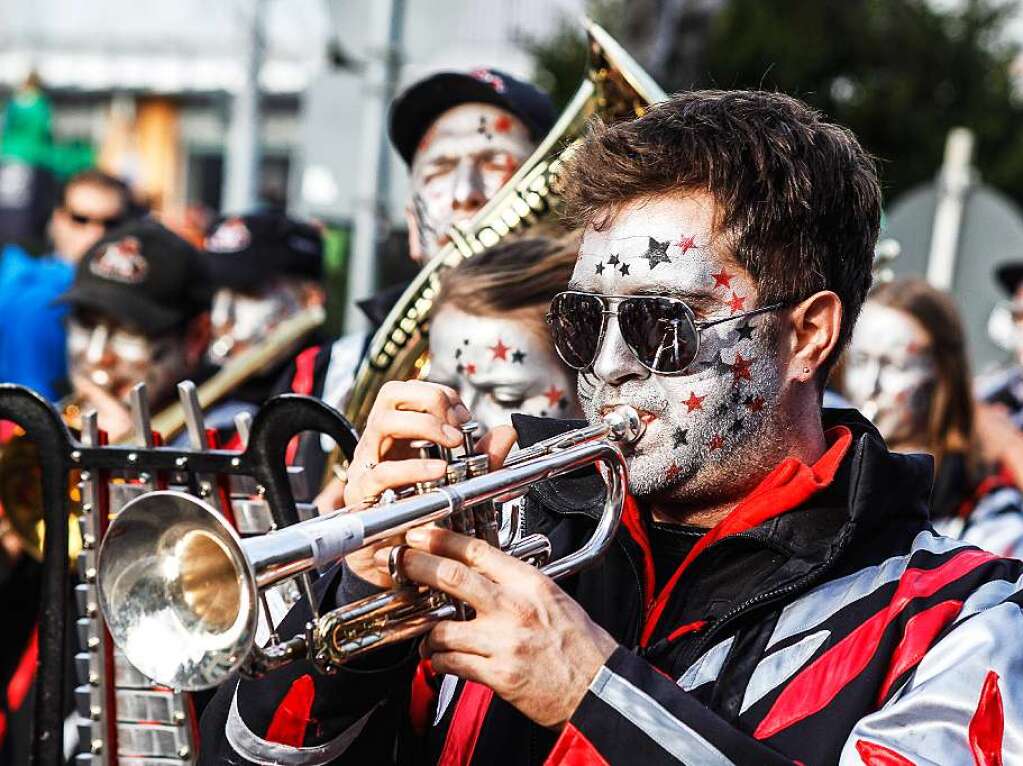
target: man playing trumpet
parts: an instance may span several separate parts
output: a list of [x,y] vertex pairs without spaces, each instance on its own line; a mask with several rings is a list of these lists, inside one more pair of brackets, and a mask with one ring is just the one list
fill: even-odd
[[[577,370],[584,409],[592,422],[619,404],[639,410],[646,431],[629,451],[630,491],[624,522],[602,564],[559,584],[484,542],[440,528],[413,528],[396,556],[387,548],[360,551],[320,582],[321,610],[391,586],[392,563],[402,577],[447,592],[475,610],[471,620],[439,622],[422,640],[393,644],[323,677],[301,662],[261,680],[226,684],[203,720],[207,761],[320,764],[337,762],[803,764],[1009,763],[1020,759],[1020,564],[934,535],[926,520],[931,468],[928,458],[890,454],[875,429],[853,411],[821,411],[820,392],[865,300],[880,212],[880,191],[873,163],[852,135],[783,94],[740,92],[687,92],[655,107],[638,120],[592,131],[575,153],[566,172],[570,213],[585,230],[570,289],[552,301],[549,321],[557,350]],[[386,385],[375,404],[349,471],[348,503],[444,475],[444,462],[414,457],[408,442],[424,439],[455,448],[470,414],[452,389],[418,381]],[[599,478],[575,475],[536,485],[527,499],[527,530],[546,533],[558,557],[590,534],[601,499]],[[518,418],[512,428],[493,428],[481,446],[499,466],[514,439],[526,446],[553,428],[547,419]],[[298,632],[309,612],[300,605],[284,627]]]

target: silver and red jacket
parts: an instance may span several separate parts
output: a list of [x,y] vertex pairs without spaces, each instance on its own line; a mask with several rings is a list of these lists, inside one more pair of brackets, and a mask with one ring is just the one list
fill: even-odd
[[[486,687],[451,677],[432,678],[410,642],[366,656],[333,676],[320,675],[303,663],[263,679],[226,683],[205,713],[202,725],[203,763],[280,764],[440,763],[445,764],[885,764],[1023,764],[1023,564],[935,534],[927,521],[931,473],[930,458],[889,453],[874,428],[852,411],[825,411],[829,448],[814,466],[785,460],[726,519],[704,536],[657,594],[643,508],[630,500],[624,523],[604,561],[562,585],[621,644],[596,675],[568,724],[556,732],[535,725]],[[548,533],[557,552],[568,552],[591,533],[601,499],[600,482],[589,472],[534,486],[527,507],[530,530]],[[371,587],[342,568],[320,579],[317,590],[323,608],[369,593]],[[521,443],[528,444],[572,424],[525,418],[515,420]],[[299,631],[310,612],[301,603],[286,621],[285,631]]]

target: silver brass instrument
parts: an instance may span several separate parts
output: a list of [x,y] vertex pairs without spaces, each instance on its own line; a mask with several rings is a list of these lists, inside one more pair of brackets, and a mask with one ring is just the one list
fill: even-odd
[[[412,527],[434,522],[495,543],[499,524],[494,504],[522,494],[535,483],[595,464],[607,488],[603,511],[591,537],[580,549],[549,563],[550,544],[544,535],[528,535],[505,549],[512,555],[538,565],[545,574],[556,579],[576,573],[605,554],[621,521],[627,487],[626,462],[619,447],[636,443],[645,428],[634,409],[619,406],[600,423],[563,434],[513,454],[502,468],[487,473],[487,456],[476,454],[471,434],[465,429],[465,455],[450,459],[446,478],[427,482],[369,506],[342,510],[243,540],[215,508],[194,496],[172,491],[152,492],[129,503],[112,523],[100,549],[97,567],[99,604],[114,642],[139,671],[175,689],[197,690],[217,686],[236,670],[255,678],[305,657],[326,673],[369,650],[422,634],[440,619],[469,619],[471,610],[444,593],[403,581],[391,560],[396,588],[319,615],[309,592],[308,573],[332,565],[358,549],[401,534]],[[264,590],[289,578],[299,578],[315,613],[304,634],[282,642],[274,634],[264,648],[253,641]]]

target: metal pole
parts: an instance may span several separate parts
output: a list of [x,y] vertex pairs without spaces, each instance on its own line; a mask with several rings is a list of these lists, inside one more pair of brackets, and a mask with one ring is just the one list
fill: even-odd
[[241,88],[232,96],[230,125],[225,156],[225,180],[221,206],[223,211],[242,213],[250,211],[258,201],[258,182],[260,159],[260,100],[259,75],[264,53],[264,17],[266,0],[250,0],[251,8],[247,19],[248,31],[245,78]]
[[347,333],[367,330],[366,319],[353,301],[371,295],[376,288],[378,243],[388,228],[388,209],[390,190],[390,158],[387,143],[386,116],[397,84],[405,0],[380,0],[371,4],[369,31],[369,43],[364,73],[360,146],[360,165],[354,222],[354,240],[349,265],[349,291],[344,324]]
[[937,199],[933,223],[927,269],[927,280],[934,287],[944,290],[951,289],[954,279],[963,213],[968,193],[974,181],[971,165],[974,142],[973,132],[966,128],[954,128],[949,132],[946,142],[944,159],[937,183]]

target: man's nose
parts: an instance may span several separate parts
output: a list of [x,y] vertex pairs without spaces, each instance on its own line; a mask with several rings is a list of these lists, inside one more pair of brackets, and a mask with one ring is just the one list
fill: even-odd
[[602,342],[593,365],[593,373],[601,381],[612,386],[619,386],[632,379],[643,379],[649,376],[649,371],[642,366],[626,344],[619,329],[618,319],[616,315],[611,315],[606,318],[606,324]]
[[476,162],[466,157],[458,165],[455,171],[455,181],[452,205],[453,209],[468,212],[473,212],[481,208],[487,202],[483,188],[482,177]]

